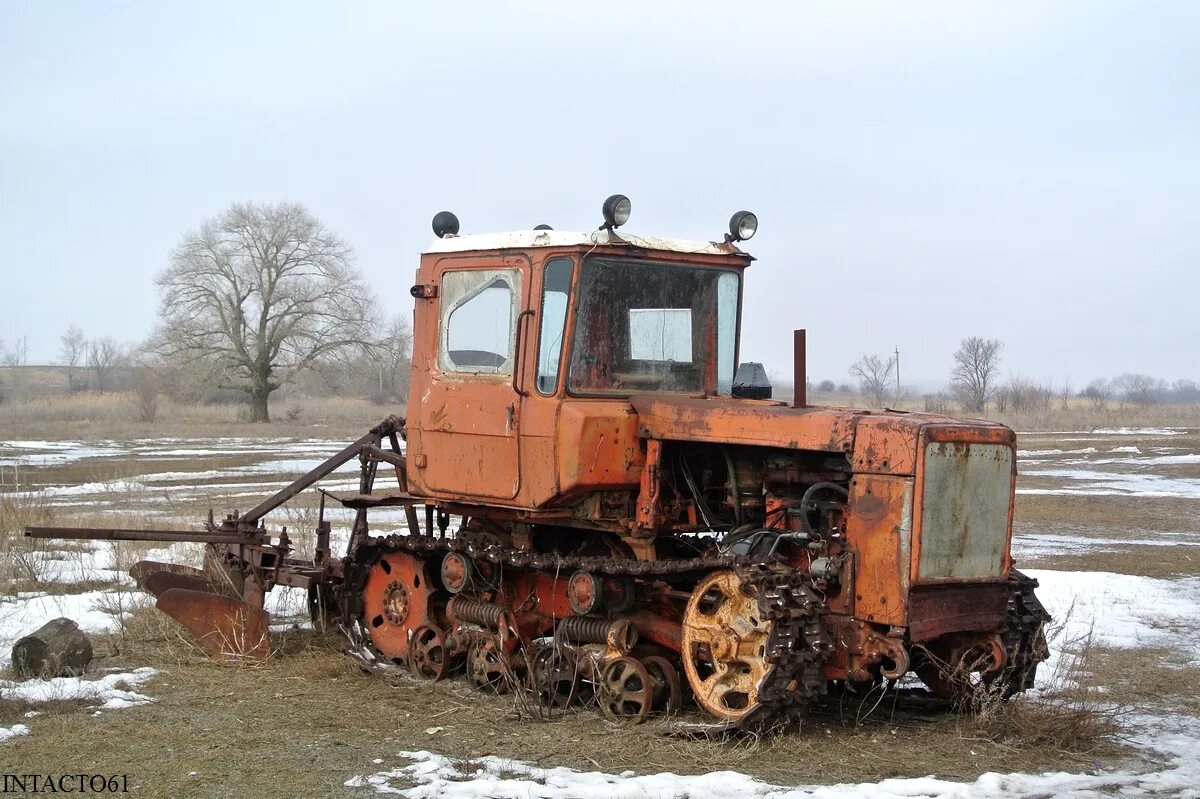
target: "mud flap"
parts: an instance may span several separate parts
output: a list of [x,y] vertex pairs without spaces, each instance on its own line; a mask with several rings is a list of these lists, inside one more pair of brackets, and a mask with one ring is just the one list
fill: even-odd
[[266,660],[270,654],[269,617],[264,609],[253,607],[236,599],[211,592],[173,586],[163,591],[157,598],[157,607],[189,630],[213,659],[219,661],[242,660]]

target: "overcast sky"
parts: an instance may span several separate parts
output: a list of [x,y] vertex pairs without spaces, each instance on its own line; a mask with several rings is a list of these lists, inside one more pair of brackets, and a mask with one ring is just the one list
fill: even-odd
[[390,312],[408,312],[408,290],[435,211],[453,209],[467,232],[492,232],[549,223],[560,229],[594,229],[603,197],[618,191],[632,197],[631,233],[718,239],[733,211],[752,208],[761,219],[746,287],[742,356],[788,376],[792,328],[808,328],[810,377],[849,381],[847,366],[864,353],[901,349],[905,380],[944,381],[958,339],[975,334],[1004,340],[1003,372],[1074,383],[1130,371],[1200,380],[1200,3],[1012,2],[590,3],[81,3],[0,1],[0,336],[8,343],[27,336],[30,362],[54,361],[66,326],[135,343],[150,331],[158,310],[153,278],[182,234],[236,201],[299,201],[353,245],[361,269]]

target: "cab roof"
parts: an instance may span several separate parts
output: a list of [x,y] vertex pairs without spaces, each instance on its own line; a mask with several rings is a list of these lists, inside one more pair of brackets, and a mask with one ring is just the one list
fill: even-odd
[[590,232],[580,232],[557,230],[525,230],[497,233],[449,236],[435,240],[425,253],[448,253],[472,251],[486,251],[548,247],[584,247],[601,246],[626,247],[682,253],[712,255],[733,255],[749,258],[748,254],[740,250],[733,243],[694,241],[632,235],[604,229]]

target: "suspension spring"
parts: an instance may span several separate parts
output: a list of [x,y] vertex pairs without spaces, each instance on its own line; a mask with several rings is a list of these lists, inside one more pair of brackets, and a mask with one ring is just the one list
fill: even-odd
[[628,619],[619,619],[611,620],[602,618],[579,616],[564,618],[557,626],[554,634],[567,643],[576,644],[590,643],[599,644],[607,644],[623,651],[631,649],[638,639],[637,628]]
[[460,594],[453,597],[447,605],[447,613],[458,620],[483,625],[492,629],[499,629],[506,610],[502,605],[467,598]]

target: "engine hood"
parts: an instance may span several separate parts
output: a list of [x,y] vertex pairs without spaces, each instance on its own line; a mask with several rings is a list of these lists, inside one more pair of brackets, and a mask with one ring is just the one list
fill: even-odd
[[638,415],[638,433],[644,438],[812,450],[846,454],[856,472],[908,474],[914,473],[919,437],[935,432],[939,440],[983,441],[1012,444],[1015,437],[1009,428],[989,421],[956,419],[930,414],[823,407],[794,408],[784,402],[711,397],[650,394],[633,396],[629,400]]

